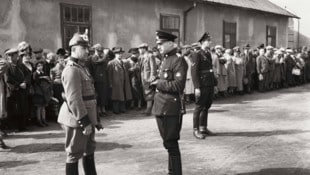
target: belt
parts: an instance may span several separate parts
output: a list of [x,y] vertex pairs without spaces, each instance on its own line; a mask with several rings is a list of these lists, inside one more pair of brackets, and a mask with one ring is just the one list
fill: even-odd
[[161,93],[164,94],[175,95],[179,95],[179,93],[177,92],[172,92],[162,91],[156,90],[156,91]]
[[208,69],[210,70],[202,70],[199,72],[204,73],[212,73],[213,71],[213,69]]
[[83,101],[87,101],[94,100],[96,99],[95,95],[91,95],[89,96],[85,96],[81,97],[83,98]]

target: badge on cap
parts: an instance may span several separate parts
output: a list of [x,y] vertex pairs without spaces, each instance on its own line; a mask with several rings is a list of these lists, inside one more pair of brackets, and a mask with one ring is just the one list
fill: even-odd
[[164,74],[164,78],[167,79],[168,77],[168,73],[166,71]]
[[179,72],[177,72],[175,76],[179,78],[180,76],[181,78],[181,73]]

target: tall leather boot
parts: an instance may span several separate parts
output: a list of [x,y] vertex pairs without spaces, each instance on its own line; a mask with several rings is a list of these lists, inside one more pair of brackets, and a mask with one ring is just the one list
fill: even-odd
[[66,163],[66,175],[78,175],[79,174],[78,171],[78,162],[74,162],[76,163]]
[[172,171],[172,175],[182,175],[182,167],[181,160],[181,156],[172,156],[170,157],[171,161]]
[[90,155],[84,156],[83,159],[83,166],[85,174],[86,175],[97,175],[95,165],[94,154],[92,154]]
[[172,165],[171,158],[168,154],[168,174],[166,175],[172,175]]

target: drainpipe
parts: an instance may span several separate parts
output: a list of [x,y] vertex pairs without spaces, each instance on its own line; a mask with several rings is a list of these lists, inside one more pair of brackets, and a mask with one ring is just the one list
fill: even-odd
[[183,22],[183,42],[185,45],[186,37],[186,31],[187,21],[187,17],[188,13],[194,9],[197,5],[196,0],[195,2],[194,0],[193,5],[183,12],[183,19],[184,17]]

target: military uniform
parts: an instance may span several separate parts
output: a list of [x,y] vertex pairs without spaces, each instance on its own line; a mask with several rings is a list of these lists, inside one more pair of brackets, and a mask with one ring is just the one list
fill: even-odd
[[[65,145],[65,149],[67,153],[66,170],[67,175],[76,174],[78,173],[78,160],[83,157],[83,165],[85,174],[96,174],[94,159],[94,153],[96,146],[94,127],[99,123],[97,119],[96,102],[94,83],[90,73],[81,60],[69,56],[66,66],[63,71],[61,79],[64,89],[64,94],[65,100],[59,112],[58,121],[62,126],[65,132],[66,138]],[[70,43],[77,43],[76,45],[82,44],[83,38],[77,34],[71,39]],[[83,133],[84,129],[90,124],[92,128],[92,132],[88,135]]]
[[[185,87],[187,68],[186,61],[181,57],[180,59],[176,54],[176,48],[165,55],[159,71],[159,78],[157,81],[156,89],[156,93],[154,97],[154,103],[153,107],[152,112],[156,117],[156,119],[160,134],[163,140],[163,146],[167,149],[169,156],[169,174],[178,175],[182,175],[181,161],[181,157],[178,142],[180,138],[180,132],[182,124],[182,112],[181,114],[182,104],[180,94],[182,94]],[[176,36],[162,31],[158,31],[157,34],[160,39],[167,38],[174,41]]]
[[[218,85],[213,70],[212,57],[210,51],[201,50],[197,51],[199,52],[191,54],[192,68],[191,66],[192,79],[195,89],[200,89],[200,97],[196,96],[196,104],[195,109],[193,115],[193,120],[194,136],[198,132],[205,134],[212,134],[207,130],[208,122],[208,111],[212,104],[213,100],[214,92],[214,86]],[[206,32],[200,40],[200,42],[204,40],[210,36]]]

